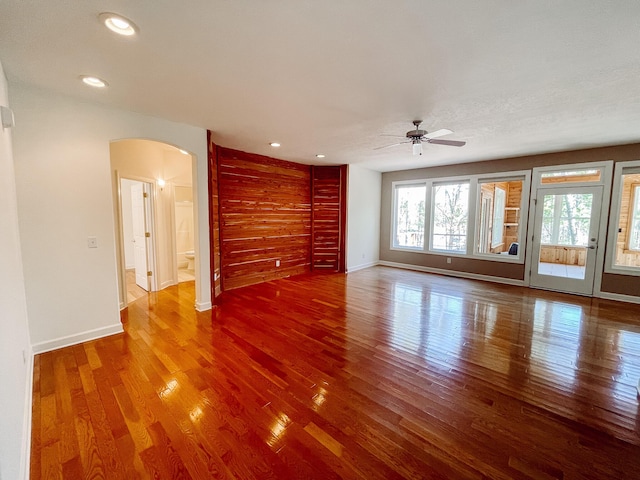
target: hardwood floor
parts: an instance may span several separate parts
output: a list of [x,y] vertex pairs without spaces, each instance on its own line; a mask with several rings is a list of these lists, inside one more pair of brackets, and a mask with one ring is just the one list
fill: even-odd
[[636,387],[640,376],[640,306],[386,268],[376,267],[348,274],[304,275],[230,291],[213,312],[195,313],[193,284],[182,284],[138,299],[122,314],[126,333],[36,356],[35,362],[31,478],[302,479],[490,478],[495,479],[640,479],[640,417]]
[[135,269],[127,269],[126,272],[127,301],[128,305],[129,304],[140,298],[146,296],[148,292],[136,284]]

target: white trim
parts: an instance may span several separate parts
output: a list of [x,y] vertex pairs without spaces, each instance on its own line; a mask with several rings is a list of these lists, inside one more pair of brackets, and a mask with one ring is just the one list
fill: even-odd
[[[406,250],[423,252],[425,251],[427,214],[428,198],[428,189],[427,180],[419,180],[417,181],[409,180],[392,182],[392,210],[390,238],[390,243],[389,244],[391,249]],[[397,212],[398,204],[397,206],[398,186],[411,187],[425,187],[425,206],[423,232],[423,239],[422,246],[418,247],[402,246],[395,246],[394,242],[395,242],[398,223]]]
[[196,311],[201,312],[207,311],[212,309],[212,303],[210,302],[196,302],[194,306],[195,306]]
[[165,281],[160,284],[160,286],[159,291],[169,287],[172,286],[177,285],[178,282],[175,282],[173,278],[170,279]]
[[380,261],[378,264],[382,266],[412,270],[429,273],[433,273],[462,278],[485,281],[518,286],[525,286],[524,282],[520,280],[471,273],[465,272],[442,269],[409,264],[385,261]]
[[[602,191],[600,217],[596,258],[593,289],[592,297],[599,297],[603,271],[605,263],[605,248],[608,232],[608,214],[611,197],[611,188],[613,176],[613,168],[614,162],[610,160],[604,160],[600,162],[591,162],[578,164],[558,165],[533,168],[532,175],[531,194],[529,199],[528,214],[527,236],[530,241],[534,230],[536,202],[538,191],[548,188],[558,188],[561,184],[555,183],[541,184],[542,173],[555,171],[589,169],[600,169],[602,174],[599,182],[575,182],[567,183],[566,187],[597,186],[602,186]],[[525,284],[529,287],[533,260],[533,248],[526,248],[525,253]],[[565,293],[574,293],[566,290]]]
[[25,387],[25,400],[22,437],[21,456],[19,479],[24,480],[29,480],[30,476],[30,459],[31,447],[32,417],[33,389],[34,379],[33,375],[34,367],[34,354],[31,348],[27,354],[27,367]]
[[640,276],[640,268],[620,265],[615,265],[617,240],[622,199],[622,191],[623,187],[622,178],[625,169],[634,169],[640,167],[640,161],[628,161],[624,162],[616,162],[613,183],[613,187],[611,195],[610,223],[607,238],[607,249],[605,259],[604,272],[621,275],[636,276]]
[[598,297],[599,298],[624,302],[638,304],[640,304],[640,297],[637,297],[629,295],[606,292],[600,291]]
[[[479,191],[481,183],[523,180],[523,184],[520,208],[520,225],[527,225],[532,172],[531,170],[518,170],[512,171],[432,178],[401,180],[391,182],[392,199],[391,224],[389,243],[389,250],[433,255],[454,256],[479,259],[487,261],[521,264],[525,264],[526,238],[525,227],[519,228],[518,242],[519,244],[518,255],[512,256],[478,253],[476,248],[477,240],[477,219],[479,215],[478,208],[473,208],[472,199],[479,199]],[[469,200],[467,224],[467,245],[465,251],[455,251],[439,250],[431,248],[431,226],[433,215],[433,185],[450,184],[467,183],[469,187]],[[397,224],[397,203],[396,186],[421,186],[426,186],[425,199],[425,224],[422,247],[410,247],[394,246],[394,241]]]
[[354,266],[348,268],[346,273],[351,273],[368,268],[379,265],[381,263],[378,261],[373,261],[375,262],[371,262]]
[[112,335],[125,332],[121,323],[117,323],[109,326],[83,332],[39,343],[32,345],[33,353],[38,354],[74,345]]

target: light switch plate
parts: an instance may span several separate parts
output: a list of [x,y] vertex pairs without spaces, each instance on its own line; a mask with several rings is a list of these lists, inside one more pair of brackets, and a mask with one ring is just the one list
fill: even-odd
[[98,246],[97,241],[97,237],[88,237],[87,244],[88,244],[88,248],[97,248]]

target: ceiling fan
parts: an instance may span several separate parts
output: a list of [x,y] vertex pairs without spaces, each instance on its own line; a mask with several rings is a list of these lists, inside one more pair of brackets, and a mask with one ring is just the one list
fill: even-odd
[[426,143],[444,145],[459,147],[464,146],[467,142],[452,140],[441,140],[436,138],[453,133],[451,130],[445,129],[441,129],[430,133],[424,130],[419,129],[422,122],[421,120],[414,120],[413,123],[415,127],[415,130],[411,130],[406,133],[407,140],[401,142],[374,148],[374,150],[387,148],[403,144],[412,143],[413,145],[413,155],[422,155],[422,143]]

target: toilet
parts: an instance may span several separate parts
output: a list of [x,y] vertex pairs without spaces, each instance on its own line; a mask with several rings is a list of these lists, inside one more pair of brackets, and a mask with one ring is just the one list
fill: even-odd
[[188,262],[187,269],[190,270],[194,270],[195,268],[195,252],[193,251],[188,251],[184,253],[184,255]]

